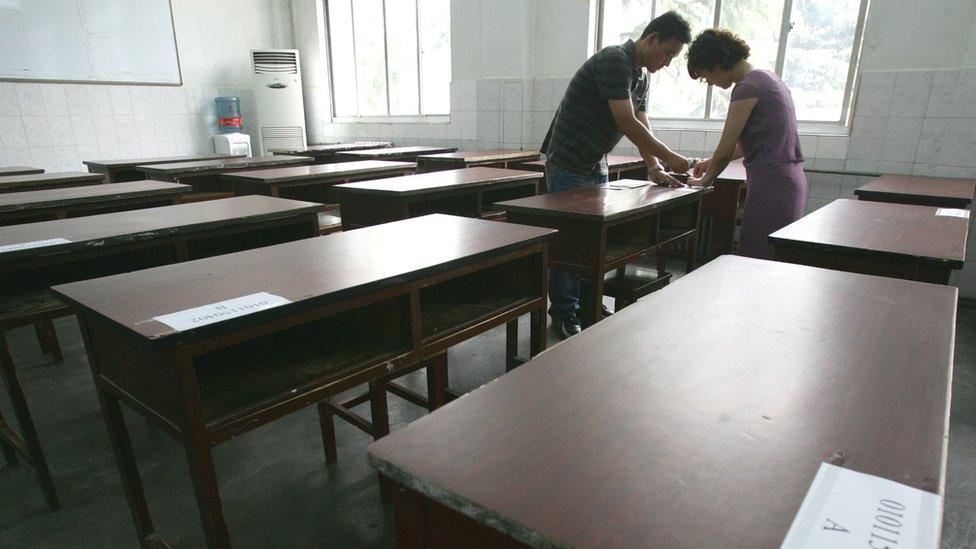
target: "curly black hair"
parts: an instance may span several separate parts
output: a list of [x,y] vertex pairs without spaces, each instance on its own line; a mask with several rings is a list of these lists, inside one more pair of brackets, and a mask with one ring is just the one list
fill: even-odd
[[708,29],[701,32],[690,45],[686,54],[688,72],[692,79],[697,79],[702,71],[709,71],[719,68],[726,70],[733,68],[738,62],[749,57],[750,48],[746,42],[733,32],[723,29]]

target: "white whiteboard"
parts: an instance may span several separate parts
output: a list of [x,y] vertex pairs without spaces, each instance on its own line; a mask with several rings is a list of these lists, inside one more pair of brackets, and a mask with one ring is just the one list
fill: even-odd
[[181,77],[170,0],[0,0],[0,79],[14,79],[90,82],[181,84]]

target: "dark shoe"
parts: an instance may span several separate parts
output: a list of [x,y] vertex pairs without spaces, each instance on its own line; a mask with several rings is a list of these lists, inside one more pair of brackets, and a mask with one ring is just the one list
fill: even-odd
[[603,318],[607,318],[613,314],[613,311],[610,311],[606,305],[602,305],[602,308],[601,313]]
[[582,329],[578,318],[574,315],[555,320],[553,323],[556,331],[560,338],[560,339],[564,340],[572,336],[580,333]]

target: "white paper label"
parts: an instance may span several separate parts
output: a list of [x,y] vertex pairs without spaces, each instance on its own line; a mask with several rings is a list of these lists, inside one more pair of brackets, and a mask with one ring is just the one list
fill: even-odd
[[0,253],[30,249],[69,243],[72,241],[62,238],[54,238],[45,240],[27,242],[0,246]]
[[637,188],[649,185],[649,183],[644,181],[632,181],[616,180],[608,183],[608,187],[612,189],[628,189]]
[[942,208],[938,208],[936,214],[937,216],[956,217],[969,219],[969,211],[964,209]]
[[282,305],[291,303],[290,300],[265,292],[261,292],[163,315],[152,318],[179,331],[185,330],[235,318]]
[[887,549],[935,548],[939,539],[941,510],[941,500],[937,495],[882,478],[853,471],[823,462],[780,549],[811,548],[864,548]]

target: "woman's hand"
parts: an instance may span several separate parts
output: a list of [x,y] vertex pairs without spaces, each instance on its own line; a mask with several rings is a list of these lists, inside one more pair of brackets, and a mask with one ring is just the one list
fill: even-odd
[[693,173],[693,177],[700,180],[707,171],[709,166],[711,162],[711,158],[701,159],[694,167]]

